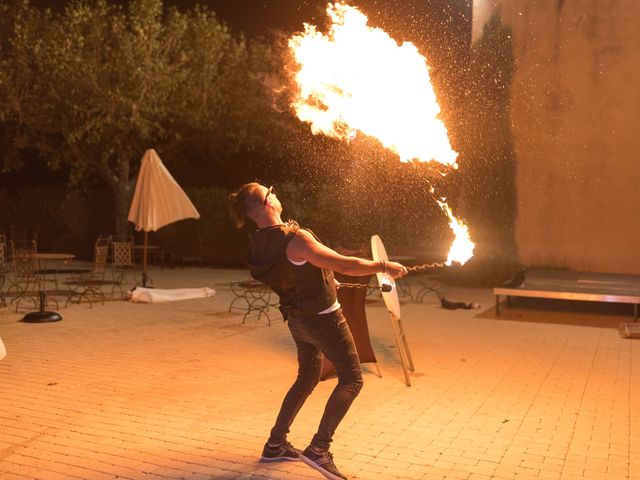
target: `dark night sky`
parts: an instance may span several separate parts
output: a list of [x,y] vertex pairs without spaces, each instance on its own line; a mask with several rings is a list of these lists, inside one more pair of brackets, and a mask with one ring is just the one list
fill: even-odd
[[[456,57],[461,60],[460,56],[466,57],[471,40],[471,0],[351,0],[351,4],[360,7],[369,18],[372,26],[383,27],[396,41],[413,41],[423,53],[433,52],[436,57]],[[188,7],[198,3],[207,5],[218,13],[220,17],[232,26],[249,34],[264,33],[274,29],[292,32],[301,30],[304,21],[324,26],[327,0],[166,0],[180,7]],[[448,61],[444,58],[434,58],[434,62]]]
[[[370,17],[370,24],[384,28],[398,41],[412,41],[422,50],[440,50],[445,43],[457,50],[466,50],[471,38],[471,8],[472,0],[350,0],[351,4],[359,7]],[[301,30],[303,22],[318,23],[322,24],[326,18],[325,11],[327,0],[165,0],[166,5],[174,5],[180,8],[188,8],[198,3],[209,7],[218,13],[219,17],[235,29],[243,31],[250,35],[265,33],[275,29],[290,32]],[[69,1],[65,0],[31,0],[35,4],[61,9]],[[119,3],[126,3],[126,0],[110,0]]]
[[[326,0],[167,0],[167,2],[181,7],[188,7],[198,3],[208,5],[230,24],[249,33],[261,32],[269,28],[279,28],[289,31],[299,30],[303,22],[323,22],[325,17]],[[363,9],[375,25],[398,32],[402,31],[406,37],[398,40],[410,39],[426,27],[433,28],[448,26],[460,31],[468,29],[470,34],[471,8],[471,0],[352,0],[350,3]]]

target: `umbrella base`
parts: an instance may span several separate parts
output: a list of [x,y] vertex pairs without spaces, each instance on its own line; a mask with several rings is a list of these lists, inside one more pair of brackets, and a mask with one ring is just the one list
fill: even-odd
[[44,323],[61,321],[62,317],[59,313],[50,311],[38,311],[26,314],[21,320],[22,322],[29,323]]

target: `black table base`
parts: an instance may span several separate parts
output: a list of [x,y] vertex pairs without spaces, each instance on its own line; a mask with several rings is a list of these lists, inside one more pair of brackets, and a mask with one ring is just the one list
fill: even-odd
[[27,314],[22,318],[21,322],[32,323],[37,323],[56,322],[62,320],[62,317],[59,313],[51,311],[45,311],[46,299],[46,294],[43,289],[39,292],[40,302],[40,307],[39,311],[31,312]]
[[62,320],[62,317],[59,313],[50,311],[39,311],[35,312],[31,312],[27,314],[22,318],[21,322],[31,323],[35,323],[56,322]]

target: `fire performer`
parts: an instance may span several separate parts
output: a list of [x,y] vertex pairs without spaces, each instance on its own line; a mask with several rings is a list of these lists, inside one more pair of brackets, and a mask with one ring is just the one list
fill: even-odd
[[[340,254],[322,244],[310,230],[301,228],[294,222],[284,223],[281,218],[283,208],[272,187],[268,188],[258,183],[247,183],[230,195],[231,213],[239,229],[249,217],[259,227],[250,236],[250,245],[247,259],[252,277],[270,286],[279,296],[280,308],[297,348],[298,364],[298,375],[285,397],[261,457],[261,461],[303,461],[329,479],[338,480],[347,479],[336,467],[329,449],[335,430],[363,386],[359,359],[352,335],[338,304],[333,270],[348,275],[368,275],[383,271],[396,278],[406,275],[407,269],[397,262],[379,262]],[[323,354],[335,366],[339,381],[327,402],[317,432],[306,449],[302,452],[291,445],[287,440],[289,429],[300,409],[319,381]]]

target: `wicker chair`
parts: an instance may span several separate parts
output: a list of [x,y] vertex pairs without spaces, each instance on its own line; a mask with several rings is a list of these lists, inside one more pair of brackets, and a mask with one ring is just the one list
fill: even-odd
[[138,284],[136,277],[137,269],[134,260],[134,241],[133,236],[114,236],[112,240],[112,274],[113,280],[112,295],[116,288],[120,290],[120,294],[124,299],[124,292],[122,287],[128,275],[131,275],[133,284]]

